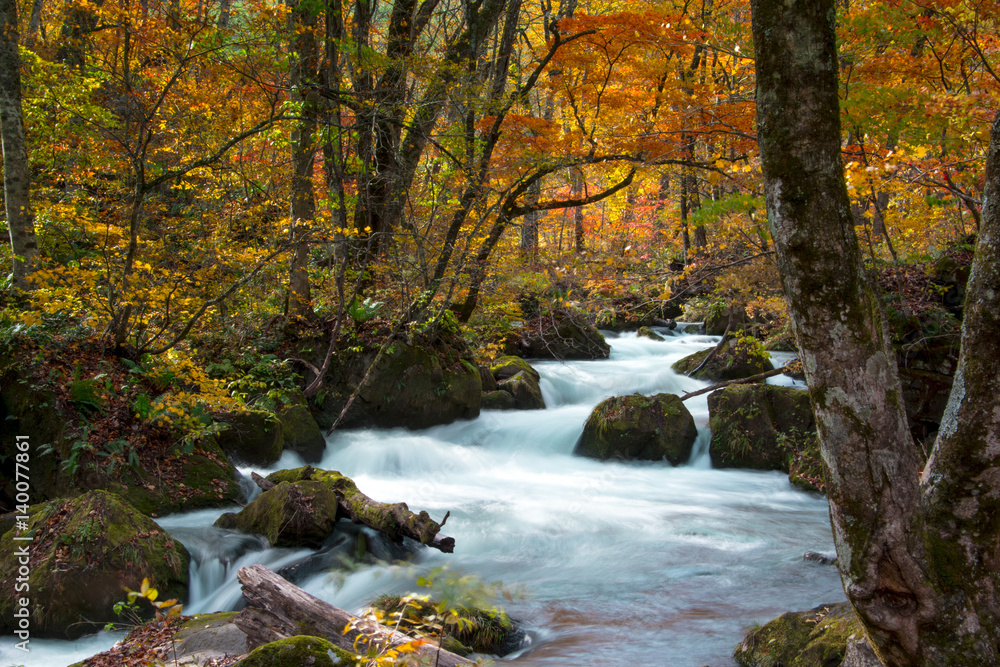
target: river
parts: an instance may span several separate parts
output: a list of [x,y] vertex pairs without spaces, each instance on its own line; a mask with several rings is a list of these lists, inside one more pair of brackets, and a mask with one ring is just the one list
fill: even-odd
[[[690,463],[675,468],[665,463],[600,462],[571,455],[589,412],[605,397],[635,393],[683,393],[706,385],[670,371],[671,363],[718,340],[707,336],[673,336],[661,342],[624,334],[609,339],[613,351],[608,361],[536,362],[547,407],[544,411],[485,412],[477,419],[419,431],[371,429],[334,433],[320,466],[352,477],[363,492],[384,502],[405,501],[414,511],[427,510],[436,520],[451,511],[444,532],[457,540],[454,555],[421,549],[412,566],[378,564],[334,572],[318,572],[298,582],[305,590],[336,605],[356,611],[379,593],[417,591],[416,579],[441,566],[497,582],[518,594],[503,606],[529,629],[530,644],[504,662],[514,667],[620,667],[644,665],[730,667],[732,650],[749,624],[768,620],[781,613],[845,599],[836,569],[802,560],[804,551],[833,551],[826,500],[793,488],[782,473],[710,469],[707,397],[703,395],[685,402],[699,426],[699,438]],[[168,516],[158,522],[186,545],[195,557],[187,614],[233,608],[240,597],[234,571],[256,561],[277,569],[310,554],[307,550],[265,549],[259,541],[209,527],[223,509]],[[15,655],[6,639],[0,645],[1,665],[51,666],[70,663],[103,648],[99,643],[41,641],[31,655]],[[287,453],[277,465],[260,473],[302,465],[295,455]]]

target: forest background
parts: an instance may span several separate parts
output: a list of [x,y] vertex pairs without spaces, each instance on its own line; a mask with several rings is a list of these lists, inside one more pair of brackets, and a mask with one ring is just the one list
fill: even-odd
[[[382,345],[408,331],[432,329],[462,336],[482,361],[502,353],[505,339],[543,312],[580,312],[600,326],[619,327],[681,312],[695,320],[723,311],[745,314],[754,334],[776,346],[792,345],[766,221],[754,124],[754,66],[748,2],[615,3],[427,0],[307,0],[286,3],[177,0],[34,2],[20,6],[4,0],[3,81],[5,208],[13,245],[1,249],[0,343],[27,345],[49,361],[48,377],[83,415],[122,401],[131,420],[196,436],[214,429],[211,412],[236,409],[304,379],[306,397],[314,397],[332,357]],[[908,340],[957,339],[958,326],[932,279],[968,261],[979,224],[989,121],[997,104],[997,8],[989,3],[943,1],[840,4],[841,103],[846,179],[868,264],[886,288],[890,319]],[[76,460],[135,461],[130,450],[106,448],[127,427],[118,419],[84,433]],[[330,342],[316,366],[297,358],[296,345],[314,339]],[[23,118],[22,152],[17,152],[16,114]],[[121,383],[128,373],[144,375],[143,383]]]

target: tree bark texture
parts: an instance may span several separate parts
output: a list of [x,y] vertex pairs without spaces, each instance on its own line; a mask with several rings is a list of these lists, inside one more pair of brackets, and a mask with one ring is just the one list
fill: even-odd
[[[844,588],[885,665],[996,665],[1000,640],[997,587],[1000,486],[998,427],[1000,408],[997,323],[1000,249],[995,195],[985,203],[995,219],[980,240],[968,302],[979,313],[965,322],[961,367],[937,447],[921,478],[920,457],[908,430],[896,365],[878,297],[864,272],[843,174],[833,0],[752,0],[757,76],[757,119],[767,207],[777,257],[815,413],[827,475],[832,523]],[[987,179],[996,194],[999,131],[995,124]]]
[[0,0],[0,108],[0,144],[2,148],[5,209],[13,256],[13,281],[16,288],[27,289],[27,277],[33,269],[38,253],[38,249],[29,194],[30,186],[30,170],[27,153],[27,145],[23,122],[20,68],[21,62],[18,49],[17,5],[15,0]]
[[[255,565],[240,569],[237,575],[243,590],[243,597],[248,606],[235,617],[234,622],[247,635],[248,647],[255,648],[266,643],[293,636],[307,634],[324,638],[344,650],[363,655],[373,648],[376,652],[411,642],[413,638],[357,616],[323,601],[305,592],[263,566]],[[425,664],[452,667],[472,664],[468,660],[443,649],[439,650],[431,639],[412,653]]]
[[317,5],[301,0],[293,0],[291,7],[291,29],[294,52],[292,56],[291,81],[293,99],[301,103],[300,115],[292,134],[292,169],[290,223],[292,239],[296,244],[291,258],[288,311],[288,319],[312,316],[311,296],[308,275],[309,247],[304,237],[305,228],[315,218],[315,203],[312,179],[313,164],[316,150],[317,104],[316,96],[318,67],[318,59],[316,34],[318,13]]

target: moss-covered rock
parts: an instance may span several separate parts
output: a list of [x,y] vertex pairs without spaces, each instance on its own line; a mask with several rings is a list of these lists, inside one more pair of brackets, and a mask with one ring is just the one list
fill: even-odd
[[497,381],[490,368],[486,366],[480,365],[477,367],[479,372],[481,381],[481,389],[484,394],[498,390],[497,389]]
[[236,469],[213,437],[207,436],[194,445],[193,451],[188,454],[172,454],[167,461],[171,476],[176,478],[177,482],[141,483],[141,479],[155,476],[155,471],[139,473],[140,483],[126,483],[119,481],[106,482],[106,489],[121,496],[124,500],[143,513],[153,517],[181,511],[229,505],[244,502],[244,493],[238,482]]
[[793,388],[761,384],[729,385],[709,395],[708,402],[712,435],[710,451],[713,468],[744,468],[789,471],[789,463],[799,441],[804,445],[815,432],[815,425],[807,393]]
[[[31,461],[31,484],[32,498],[38,501],[53,499],[66,495],[73,485],[71,478],[62,468],[61,464],[69,454],[70,445],[67,441],[67,420],[57,394],[50,389],[38,386],[34,383],[25,368],[14,365],[9,357],[0,369],[0,442],[13,444],[16,436],[28,436],[32,451],[36,453],[52,448],[48,456],[33,455]],[[15,491],[13,478],[2,475],[0,479],[0,500],[7,508],[14,505]]]
[[[504,656],[520,648],[524,633],[515,621],[501,609],[485,609],[476,607],[458,606],[449,608],[462,622],[445,626],[444,648],[461,656],[477,653]],[[406,633],[419,632],[434,624],[441,614],[442,605],[438,602],[410,596],[382,595],[371,604],[372,608],[378,611],[389,625]]]
[[[31,542],[15,541],[9,531],[0,541],[0,565],[4,574],[3,595],[0,599],[0,632],[10,633],[15,630],[15,601],[27,596],[30,602],[32,636],[73,637],[100,629],[105,623],[119,620],[112,607],[124,597],[123,587],[138,589],[145,577],[160,591],[160,599],[185,599],[187,590],[189,556],[182,544],[171,537],[154,522],[114,494],[96,490],[70,500],[56,500],[31,507],[28,530],[16,534],[34,536]],[[16,592],[17,578],[23,572],[27,577],[28,591]]]
[[646,326],[642,326],[637,331],[637,337],[642,337],[657,341],[661,341],[664,340],[663,337],[658,334],[650,328]]
[[574,454],[599,459],[619,458],[629,460],[666,460],[676,466],[689,460],[697,434],[697,429],[693,418],[677,395],[661,394],[649,397],[636,394],[631,396],[613,397],[601,402],[593,411],[585,424],[583,433],[574,450]]
[[773,369],[773,365],[763,347],[753,339],[745,337],[738,337],[727,340],[722,346],[706,363],[702,364],[714,348],[698,352],[683,358],[673,364],[672,368],[677,373],[691,376],[696,379],[708,381],[725,381],[750,377]]
[[212,660],[220,661],[228,656],[237,656],[246,654],[248,650],[246,634],[232,622],[238,612],[217,612],[191,616],[184,619],[174,635],[172,643],[173,652],[179,664],[205,664]]
[[544,313],[537,316],[517,332],[516,338],[509,343],[510,353],[525,357],[557,359],[604,359],[610,356],[610,348],[603,336],[582,314],[562,310],[549,313]]
[[378,427],[403,427],[419,429],[478,416],[481,407],[482,385],[479,372],[467,348],[459,338],[439,337],[431,340],[396,341],[389,345],[379,363],[367,373],[379,350],[373,349],[337,355],[326,377],[326,388],[320,392],[320,407],[313,412],[320,427],[327,428],[336,420],[354,389],[367,377],[356,399],[340,424],[343,428]]
[[306,635],[301,635],[272,642],[259,647],[238,663],[236,667],[352,667],[365,663],[358,656],[341,649],[325,639]]
[[276,414],[281,423],[284,440],[284,449],[298,453],[306,463],[315,463],[321,460],[326,447],[326,440],[314,417],[306,405],[302,403],[285,407]]
[[849,638],[864,637],[863,630],[853,610],[847,602],[835,604],[823,605],[808,611],[785,613],[763,626],[750,630],[734,652],[734,659],[745,667],[839,667],[844,659]]
[[513,394],[507,391],[501,390],[497,390],[484,393],[482,399],[482,410],[512,410],[516,408],[515,401]]
[[238,513],[228,513],[221,515],[214,525],[224,528],[235,529],[246,533],[263,535],[273,546],[286,547],[304,546],[318,548],[332,532],[338,517],[338,498],[333,488],[323,481],[298,480],[293,483],[286,481],[279,482],[274,488],[264,491]]
[[522,370],[513,376],[498,383],[500,390],[511,394],[514,400],[514,408],[519,409],[545,409],[546,405],[537,379]]
[[532,377],[538,382],[540,379],[540,374],[533,368],[529,362],[517,356],[508,355],[497,358],[490,366],[491,373],[498,382],[512,377],[520,372],[524,372]]
[[226,424],[228,428],[218,435],[218,443],[231,458],[240,462],[253,465],[269,465],[275,463],[281,456],[284,442],[282,424],[272,413],[262,410],[249,410],[244,412],[222,413],[215,416],[216,421]]

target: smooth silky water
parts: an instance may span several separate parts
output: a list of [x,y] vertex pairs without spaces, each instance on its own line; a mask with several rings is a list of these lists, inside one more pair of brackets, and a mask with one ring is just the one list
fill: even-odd
[[[320,467],[348,474],[367,495],[384,502],[405,501],[413,511],[427,510],[436,520],[451,512],[443,532],[456,538],[454,555],[421,548],[413,566],[388,565],[313,574],[298,583],[305,590],[338,606],[357,611],[380,593],[420,592],[415,579],[440,565],[502,583],[520,594],[504,607],[530,629],[531,645],[503,661],[513,665],[566,667],[734,665],[731,653],[748,624],[766,621],[781,613],[845,599],[836,569],[802,560],[804,551],[833,551],[826,499],[794,489],[782,473],[710,469],[707,397],[703,395],[685,402],[699,426],[699,438],[689,464],[600,462],[571,455],[592,407],[605,397],[635,393],[684,393],[707,385],[670,371],[672,362],[718,341],[710,336],[674,336],[661,343],[627,334],[609,339],[613,351],[608,361],[536,362],[547,407],[546,411],[485,412],[477,419],[414,432],[401,429],[341,431],[332,436]],[[260,539],[209,527],[223,509],[168,516],[158,522],[187,546],[193,555],[191,594],[184,613],[233,609],[241,596],[235,573],[242,566],[260,562],[275,570],[302,559],[308,549],[266,549]],[[88,643],[37,642],[48,653],[41,663],[15,654],[5,639],[2,664],[53,665],[70,663],[105,647],[95,638]],[[302,465],[294,454],[286,454],[277,465],[260,473]]]

